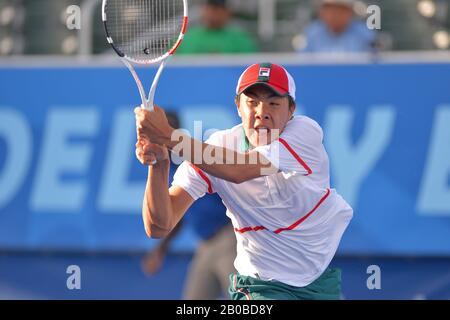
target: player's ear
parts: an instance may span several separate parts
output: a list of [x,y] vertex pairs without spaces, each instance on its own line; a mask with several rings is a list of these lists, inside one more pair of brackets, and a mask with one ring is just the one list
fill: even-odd
[[290,97],[289,98],[289,113],[290,119],[292,119],[296,109],[296,104],[294,100]]
[[296,105],[294,104],[289,106],[290,116],[292,118],[294,114],[296,109]]
[[240,111],[240,97],[241,96],[237,95],[235,97],[235,106],[236,104],[238,114],[240,118],[242,117]]

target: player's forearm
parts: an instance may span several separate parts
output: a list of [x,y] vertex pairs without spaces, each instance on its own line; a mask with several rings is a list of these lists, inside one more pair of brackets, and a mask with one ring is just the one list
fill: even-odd
[[213,159],[206,159],[204,158],[199,161],[191,154],[190,159],[193,159],[193,163],[199,168],[212,176],[232,182],[236,183],[240,183],[262,176],[262,165],[257,159],[250,159],[249,154],[239,153],[229,149],[209,145],[203,142],[201,146],[202,150],[202,154],[205,154],[205,150],[208,151],[213,148]]
[[249,180],[268,174],[268,169],[272,168],[269,162],[263,158],[258,152],[246,153],[240,153],[233,150],[207,144],[184,135],[177,141],[168,142],[168,147],[185,160],[189,161],[202,170],[215,177],[236,183],[240,183]]
[[172,208],[168,188],[168,181],[170,164],[168,160],[164,160],[154,165],[149,167],[147,183],[144,197],[142,213],[147,234],[152,237],[159,238],[166,235],[173,227],[172,223],[173,219]]

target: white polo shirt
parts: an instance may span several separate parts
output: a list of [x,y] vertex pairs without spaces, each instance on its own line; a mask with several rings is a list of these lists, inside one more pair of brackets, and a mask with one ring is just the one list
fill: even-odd
[[[254,148],[265,156],[280,172],[250,180],[240,184],[236,184],[211,176],[187,162],[181,164],[175,174],[172,184],[182,187],[196,200],[206,193],[217,192],[227,209],[227,215],[232,221],[237,239],[237,256],[234,263],[236,270],[242,275],[256,277],[266,281],[275,280],[294,286],[302,287],[311,283],[323,273],[334,256],[342,235],[353,215],[352,209],[336,191],[329,186],[329,164],[328,157],[323,145],[323,132],[319,125],[313,120],[305,116],[297,116],[288,122],[279,139],[268,145]],[[245,135],[241,124],[230,129],[216,132],[208,139],[207,143],[242,152],[244,149]]]

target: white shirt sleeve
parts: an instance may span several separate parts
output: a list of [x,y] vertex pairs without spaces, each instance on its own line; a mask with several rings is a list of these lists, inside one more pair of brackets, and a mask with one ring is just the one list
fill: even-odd
[[[210,193],[214,193],[212,182],[212,177],[208,175],[208,174],[189,162],[185,161],[177,168],[173,178],[172,186],[176,185],[182,188],[191,195],[191,197],[195,200],[204,196],[206,192]],[[210,138],[206,140],[206,143],[214,145],[220,145],[221,137],[220,133],[213,133]]]
[[323,132],[319,125],[314,121],[306,117],[297,117],[288,122],[285,129],[278,140],[273,141],[271,144],[254,148],[258,152],[268,159],[273,165],[283,172],[293,172],[305,175],[311,175],[319,166],[323,157]]
[[185,161],[176,169],[171,186],[178,186],[182,188],[191,195],[194,200],[196,200],[204,196],[206,192],[213,193],[212,186],[211,182],[208,176],[202,171],[196,167],[189,162]]

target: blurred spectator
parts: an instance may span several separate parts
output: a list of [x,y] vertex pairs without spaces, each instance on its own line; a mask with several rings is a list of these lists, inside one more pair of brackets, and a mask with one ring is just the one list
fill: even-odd
[[184,40],[178,49],[177,53],[185,54],[216,53],[249,53],[257,51],[256,43],[248,33],[241,29],[235,26],[231,26],[229,23],[232,17],[232,13],[227,5],[226,0],[204,0],[201,9],[201,26],[191,26],[187,28],[187,32]]
[[318,15],[319,19],[311,23],[306,30],[306,47],[302,50],[305,52],[328,53],[357,52],[368,52],[372,50],[376,40],[376,33],[372,30],[368,29],[364,21],[358,20],[355,16],[353,8],[355,0],[319,0],[318,9]]
[[[229,275],[235,271],[233,264],[236,256],[236,239],[230,219],[226,215],[226,210],[219,196],[212,193],[195,202],[183,218],[167,237],[163,238],[154,250],[148,253],[144,258],[142,265],[144,272],[149,275],[156,273],[162,266],[170,244],[183,227],[191,227],[200,241],[190,265],[185,282],[182,299],[191,300],[212,300],[220,298],[228,298]],[[180,128],[178,116],[173,112],[166,112],[170,125],[175,128]],[[169,181],[173,181],[172,177],[176,170],[176,165],[171,164]]]

